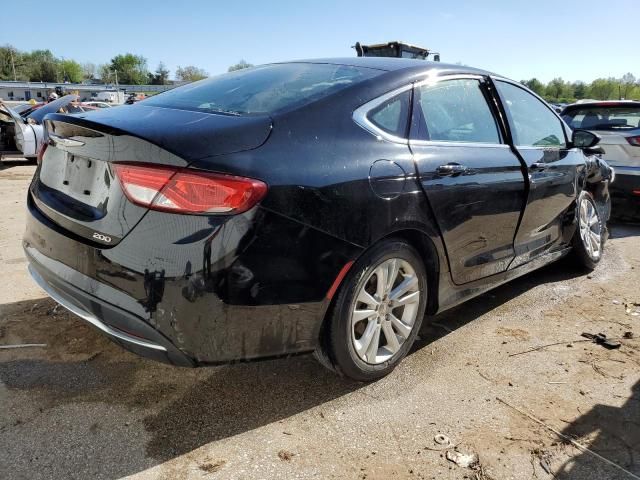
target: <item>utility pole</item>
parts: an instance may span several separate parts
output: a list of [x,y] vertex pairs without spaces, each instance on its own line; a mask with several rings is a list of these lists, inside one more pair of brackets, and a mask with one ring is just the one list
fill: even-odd
[[14,61],[13,52],[12,48],[9,48],[10,55],[11,57],[12,67],[13,71],[14,81],[17,81],[17,78],[15,69],[15,65]]

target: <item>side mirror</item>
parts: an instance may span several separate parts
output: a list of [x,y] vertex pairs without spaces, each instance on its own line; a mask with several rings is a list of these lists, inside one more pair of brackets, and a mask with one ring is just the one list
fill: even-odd
[[601,139],[598,135],[586,130],[577,129],[573,131],[572,138],[572,143],[574,147],[582,149],[591,149],[599,143]]

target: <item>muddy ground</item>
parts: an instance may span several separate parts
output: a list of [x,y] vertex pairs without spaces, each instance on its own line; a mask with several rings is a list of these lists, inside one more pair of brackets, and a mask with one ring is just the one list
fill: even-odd
[[[35,167],[21,162],[7,162],[0,170],[0,261],[3,273],[0,294],[0,344],[43,343],[48,346],[0,351],[0,479],[112,479],[128,476],[138,479],[288,479],[292,478],[403,479],[611,479],[640,478],[640,315],[634,315],[640,308],[640,227],[614,225],[604,262],[589,276],[563,261],[508,284],[431,320],[410,356],[387,378],[366,386],[333,376],[309,356],[196,370],[179,369],[145,360],[123,351],[47,298],[29,278],[19,242],[23,227],[25,190]],[[461,453],[477,453],[480,465],[467,469],[450,462],[433,437],[439,433],[447,435]],[[622,348],[613,351],[581,340],[584,331],[622,337]],[[566,438],[572,438],[610,462],[572,446]],[[526,412],[563,435],[559,435],[500,401]],[[559,344],[526,353],[518,353],[554,342]]]

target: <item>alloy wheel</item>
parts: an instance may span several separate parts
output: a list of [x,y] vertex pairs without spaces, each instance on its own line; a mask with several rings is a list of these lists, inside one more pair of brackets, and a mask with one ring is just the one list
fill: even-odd
[[415,323],[420,303],[420,292],[417,274],[409,262],[399,258],[393,258],[384,261],[372,269],[357,295],[351,318],[351,331],[354,348],[360,359],[370,364],[379,364],[389,360],[397,353],[410,334]]
[[580,236],[583,244],[589,256],[598,260],[601,254],[602,242],[602,229],[597,210],[594,204],[586,197],[581,200],[579,211],[579,222]]

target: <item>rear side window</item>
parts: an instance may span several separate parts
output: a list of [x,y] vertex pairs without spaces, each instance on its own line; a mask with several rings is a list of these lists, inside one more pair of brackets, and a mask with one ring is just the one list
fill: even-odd
[[283,109],[301,106],[372,78],[384,72],[379,70],[342,65],[301,63],[266,65],[232,72],[183,86],[155,96],[144,101],[145,105],[200,111],[210,113],[224,113],[234,115],[261,113],[269,113]]
[[411,98],[411,92],[408,90],[390,99],[373,109],[367,114],[367,118],[376,126],[382,130],[392,135],[403,138],[407,136],[408,121]]
[[436,141],[499,144],[500,140],[497,124],[481,89],[480,81],[473,79],[453,79],[441,81],[434,84],[421,85],[416,89],[419,127],[418,139]]
[[565,133],[562,123],[554,113],[540,100],[525,90],[514,85],[500,81],[496,81],[496,86],[508,115],[514,143],[517,146],[546,147],[566,147]]
[[562,116],[572,129],[578,128],[583,129],[620,131],[636,129],[640,127],[640,104],[631,106],[625,105],[594,106],[573,108]]

